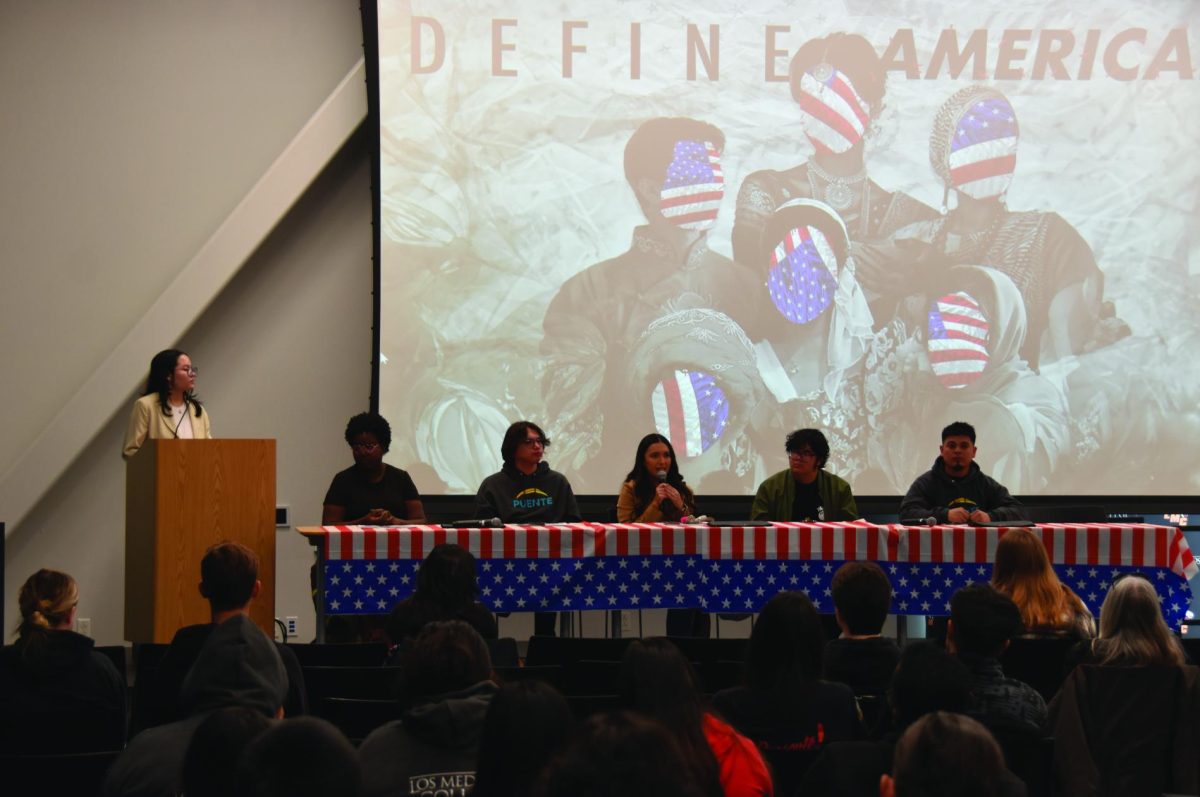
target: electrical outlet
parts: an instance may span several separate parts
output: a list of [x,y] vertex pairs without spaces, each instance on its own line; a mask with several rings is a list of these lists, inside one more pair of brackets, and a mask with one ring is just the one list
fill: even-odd
[[78,633],[85,636],[91,636],[92,632],[92,624],[90,618],[80,617],[77,620]]
[[285,623],[289,637],[296,635],[297,631],[297,622],[298,618],[295,616],[289,616],[285,618]]
[[621,611],[620,616],[620,623],[621,631],[623,636],[629,635],[633,633],[632,612],[630,611]]

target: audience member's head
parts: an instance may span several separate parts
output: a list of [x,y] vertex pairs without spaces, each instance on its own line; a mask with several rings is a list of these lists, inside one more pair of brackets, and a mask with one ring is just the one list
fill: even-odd
[[464,609],[474,604],[478,594],[476,560],[469,551],[457,545],[446,543],[434,547],[422,563],[417,575],[415,597],[442,607],[450,612]]
[[843,631],[856,636],[879,635],[889,610],[892,594],[892,587],[882,568],[873,562],[865,561],[850,561],[842,565],[835,571],[831,583],[831,590],[837,616]]
[[180,702],[189,715],[230,706],[240,706],[253,709],[268,717],[280,717],[288,686],[287,674],[275,644],[245,614],[237,613],[220,623],[209,635],[182,684]]
[[881,797],[998,797],[1006,770],[1002,751],[988,730],[977,721],[960,714],[936,711],[914,722],[901,737],[895,748],[891,775],[882,776],[880,790]]
[[1077,597],[1064,587],[1053,570],[1047,553],[1040,537],[1028,529],[1016,528],[1007,531],[997,544],[991,582],[994,587],[1012,598],[1020,613],[1024,626],[1031,631],[1057,629],[1069,625],[1076,611],[1082,610],[1082,605]]
[[1022,625],[1020,613],[1012,599],[987,583],[976,583],[960,589],[951,597],[951,616],[947,630],[947,645],[954,653],[964,653],[988,657],[999,657],[1011,639],[1021,633]]
[[972,680],[968,668],[955,657],[932,642],[913,642],[903,648],[888,694],[895,727],[904,728],[923,716],[934,711],[965,712],[972,707]]
[[488,647],[480,634],[467,623],[460,621],[440,621],[426,625],[401,657],[402,677],[402,700],[415,704],[430,698],[463,690],[491,678],[492,668]]
[[1162,615],[1161,606],[1153,583],[1138,575],[1128,575],[1117,580],[1110,589],[1101,607],[1099,637],[1093,644],[1097,664],[1125,666],[1184,665],[1186,659],[1179,643],[1168,627]]
[[254,738],[271,726],[271,721],[261,713],[249,708],[234,706],[215,711],[198,725],[189,744],[183,763],[182,778],[183,793],[190,797],[226,797],[234,792],[238,781],[237,761]]
[[553,687],[541,680],[527,679],[504,684],[490,702],[479,745],[479,753],[473,797],[528,797],[539,774],[549,760],[563,747],[576,723],[567,700]]
[[642,713],[657,720],[667,727],[681,747],[697,781],[705,786],[710,793],[720,793],[719,768],[703,731],[705,705],[699,679],[690,663],[671,640],[659,637],[630,642],[622,659],[618,689],[625,707]]
[[579,731],[545,769],[534,792],[539,797],[702,797],[706,793],[692,776],[683,752],[670,733],[661,723],[636,713],[622,711],[594,715],[584,722]]
[[258,578],[259,559],[255,552],[239,542],[223,541],[208,548],[201,561],[201,571],[200,594],[209,601],[214,614],[244,609],[253,597],[257,596],[262,585]]
[[78,588],[74,579],[68,574],[48,569],[40,569],[29,577],[21,587],[18,597],[21,620],[16,632],[22,642],[28,642],[43,637],[47,631],[69,629],[73,623],[78,599]]
[[767,602],[752,630],[747,655],[746,684],[755,689],[786,692],[819,678],[822,670],[822,653],[824,637],[820,618],[808,597],[801,592],[785,591],[777,594]]
[[357,797],[361,789],[361,775],[356,751],[340,730],[325,720],[314,717],[301,717],[277,723],[256,738],[245,752],[238,768],[238,797]]

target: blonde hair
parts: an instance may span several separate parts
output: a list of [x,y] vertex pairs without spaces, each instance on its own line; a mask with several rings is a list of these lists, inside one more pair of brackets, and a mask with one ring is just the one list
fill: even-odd
[[23,640],[33,634],[43,634],[63,624],[69,617],[78,600],[78,586],[71,576],[63,572],[47,569],[40,569],[28,578],[21,588],[18,597],[21,621],[16,633]]
[[1187,662],[1182,648],[1169,629],[1162,615],[1158,596],[1152,582],[1137,576],[1122,578],[1110,588],[1101,608],[1100,637],[1092,643],[1097,664],[1125,666],[1170,665],[1181,666]]
[[1050,561],[1040,537],[1027,529],[1017,528],[1006,531],[997,544],[991,583],[994,587],[1009,596],[1017,606],[1027,630],[1048,629],[1060,629],[1073,625],[1077,616],[1088,612],[1081,599],[1058,579],[1051,566]]

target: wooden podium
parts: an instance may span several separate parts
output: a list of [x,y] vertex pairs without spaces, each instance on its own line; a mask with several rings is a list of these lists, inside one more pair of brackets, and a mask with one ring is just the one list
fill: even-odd
[[128,463],[126,483],[126,541],[125,638],[132,642],[168,643],[180,627],[210,621],[209,603],[199,594],[200,562],[207,547],[224,540],[238,541],[255,551],[259,558],[260,595],[249,605],[252,618],[269,636],[274,637],[276,440],[160,440],[148,440]]

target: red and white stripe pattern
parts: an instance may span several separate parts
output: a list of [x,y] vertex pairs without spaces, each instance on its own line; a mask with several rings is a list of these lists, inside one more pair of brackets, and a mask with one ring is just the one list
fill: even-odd
[[989,323],[980,305],[970,294],[962,291],[940,297],[932,305],[929,312],[927,350],[933,373],[946,388],[963,388],[978,380],[986,368],[989,360],[987,344],[989,336]]
[[835,68],[826,64],[820,64],[811,72],[806,72],[801,76],[799,104],[804,115],[802,121],[805,131],[816,147],[837,154],[844,153],[861,141],[870,122],[869,106],[858,94],[849,78]]
[[675,145],[672,160],[669,164],[660,197],[660,209],[666,219],[685,229],[707,229],[715,223],[724,194],[724,182],[719,152],[710,141],[679,140]]
[[[379,527],[323,526],[327,560],[423,559],[435,545],[454,542],[481,559],[574,558],[613,556],[696,555],[707,559],[920,562],[979,564],[993,561],[997,543],[1007,529],[960,526],[907,527],[858,521],[833,523],[777,523],[768,526],[728,527],[658,524],[613,524],[575,523],[550,526],[513,526],[479,529],[449,529],[438,526]],[[1168,569],[1183,578],[1193,578],[1200,570],[1181,531],[1175,527],[1140,524],[1043,524],[1030,529],[1042,538],[1052,563]]]

